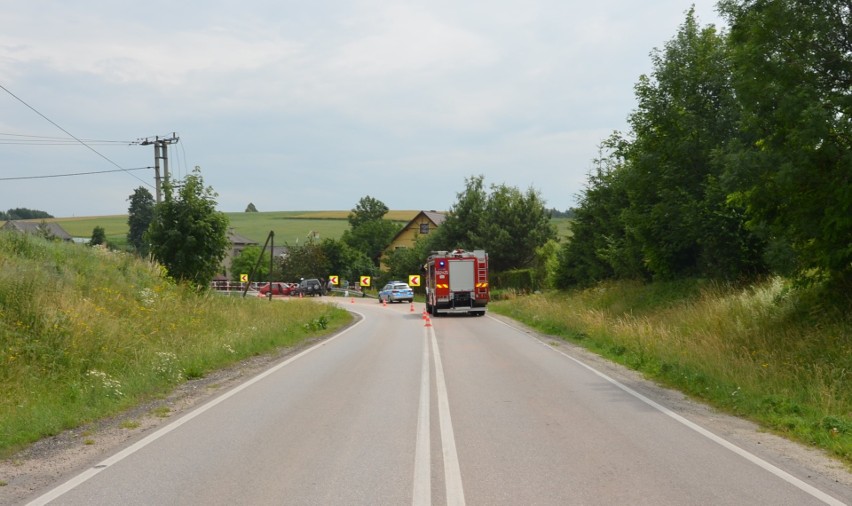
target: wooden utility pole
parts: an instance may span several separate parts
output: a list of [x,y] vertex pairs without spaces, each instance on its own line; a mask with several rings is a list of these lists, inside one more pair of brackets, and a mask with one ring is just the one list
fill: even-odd
[[[162,138],[157,136],[150,138],[139,139],[138,144],[143,145],[154,145],[154,156],[155,162],[154,167],[155,171],[156,193],[156,202],[159,203],[162,201],[162,186],[163,182],[168,183],[169,179],[168,158],[168,152],[167,145],[179,142],[179,137],[173,132],[171,136]],[[161,182],[160,167],[160,163],[161,159],[163,163],[163,177]]]

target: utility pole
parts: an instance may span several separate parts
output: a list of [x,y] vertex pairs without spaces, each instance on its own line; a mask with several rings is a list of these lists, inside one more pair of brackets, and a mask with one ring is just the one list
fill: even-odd
[[179,142],[179,137],[173,132],[170,137],[162,137],[157,136],[150,138],[139,139],[137,143],[144,146],[149,145],[154,145],[154,149],[156,193],[156,202],[159,204],[162,200],[162,185],[160,171],[160,162],[162,159],[163,165],[163,181],[167,184],[169,180],[168,157],[168,152],[167,145]]

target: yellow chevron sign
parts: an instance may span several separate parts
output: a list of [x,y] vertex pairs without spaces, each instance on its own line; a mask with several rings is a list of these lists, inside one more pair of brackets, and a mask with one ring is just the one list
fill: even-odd
[[413,287],[417,287],[421,286],[421,276],[419,275],[409,275],[409,280],[408,284]]

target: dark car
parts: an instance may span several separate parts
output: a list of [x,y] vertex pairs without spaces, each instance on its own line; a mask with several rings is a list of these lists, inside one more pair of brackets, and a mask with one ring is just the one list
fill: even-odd
[[258,288],[258,293],[262,296],[269,294],[271,289],[272,295],[290,295],[293,289],[298,285],[294,283],[278,282],[274,282],[270,283],[263,285]]
[[310,279],[303,279],[295,289],[294,288],[290,295],[299,296],[321,296],[325,293],[321,282],[318,279],[312,278]]

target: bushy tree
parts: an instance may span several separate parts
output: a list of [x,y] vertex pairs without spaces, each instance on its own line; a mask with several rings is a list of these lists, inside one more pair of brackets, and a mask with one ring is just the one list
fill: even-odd
[[128,242],[140,256],[147,257],[149,250],[148,244],[145,238],[145,234],[150,224],[153,219],[155,202],[154,198],[146,188],[139,186],[128,199],[131,202],[128,210],[128,222],[129,230],[127,236]]
[[46,212],[38,210],[33,210],[25,208],[16,208],[14,209],[10,209],[5,213],[0,212],[0,219],[5,220],[16,220],[39,219],[49,219],[55,217]]
[[205,188],[200,167],[196,167],[192,172],[183,179],[176,194],[171,183],[164,184],[164,201],[156,205],[153,219],[146,234],[154,258],[166,268],[170,276],[180,281],[192,284],[199,288],[207,287],[219,270],[229,245],[227,237],[228,220],[225,214],[215,210],[217,195],[210,186]]
[[485,248],[481,235],[486,217],[486,207],[488,200],[488,194],[484,186],[484,175],[477,175],[465,179],[465,189],[457,195],[457,200],[451,207],[445,220],[438,229],[439,248],[447,250],[461,248],[470,250]]
[[691,9],[676,35],[662,50],[652,53],[653,71],[650,76],[641,76],[636,88],[638,107],[629,117],[633,138],[625,149],[625,163],[621,169],[630,202],[622,215],[626,229],[640,245],[644,262],[655,277],[663,279],[684,276],[737,277],[746,266],[759,260],[754,259],[749,234],[745,229],[742,210],[732,206],[718,184],[722,170],[714,155],[737,135],[738,109],[731,83],[732,70],[726,40],[711,25],[700,29]]
[[[232,281],[239,281],[240,274],[248,274],[254,272],[251,281],[265,280],[269,278],[270,254],[268,251],[262,252],[261,247],[257,245],[248,245],[242,250],[238,256],[232,259],[231,264]],[[258,263],[259,257],[262,260]]]
[[741,106],[743,139],[728,150],[728,174],[732,200],[746,207],[750,226],[780,251],[785,243],[796,253],[798,272],[803,275],[817,273],[847,288],[852,287],[852,110],[852,21],[849,2],[844,0],[722,0],[719,7],[730,23],[730,38],[735,69],[734,84]]
[[99,226],[95,226],[93,230],[91,238],[89,244],[90,246],[101,245],[107,244],[106,243],[105,229]]
[[536,250],[558,235],[550,220],[550,215],[537,191],[530,188],[526,192],[504,185],[491,185],[489,194],[484,188],[484,176],[467,177],[465,190],[457,195],[458,200],[451,208],[446,218],[430,243],[431,247],[448,250],[459,248],[470,250],[483,249],[488,252],[491,269],[495,271],[531,267],[536,255]]
[[345,231],[340,239],[350,247],[361,252],[372,261],[375,266],[379,265],[380,258],[383,251],[401,229],[401,225],[383,218],[388,211],[387,206],[377,199],[367,196],[362,198],[349,215],[350,229]]
[[245,212],[258,212],[257,208],[255,206],[253,203],[249,203],[246,209],[245,208]]
[[627,235],[621,215],[629,202],[624,184],[619,178],[623,164],[623,150],[626,143],[618,134],[614,134],[600,145],[601,156],[595,161],[595,171],[589,175],[586,187],[579,197],[579,201],[571,228],[571,238],[560,248],[558,265],[554,277],[555,284],[559,289],[577,285],[585,286],[613,277],[644,277],[641,260],[634,260],[628,252],[637,250],[629,247],[631,241]]

